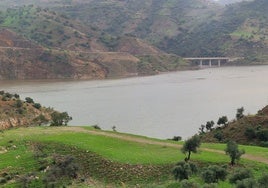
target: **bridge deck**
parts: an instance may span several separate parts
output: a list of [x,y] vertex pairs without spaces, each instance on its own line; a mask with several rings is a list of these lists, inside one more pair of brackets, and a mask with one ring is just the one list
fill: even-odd
[[228,57],[187,57],[189,58],[184,58],[182,59],[189,60],[227,60],[231,59]]

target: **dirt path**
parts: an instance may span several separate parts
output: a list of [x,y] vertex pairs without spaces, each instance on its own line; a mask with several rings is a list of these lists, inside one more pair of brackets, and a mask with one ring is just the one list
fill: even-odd
[[[155,140],[155,141],[140,137],[134,137],[129,135],[119,134],[115,134],[111,132],[106,132],[94,130],[87,130],[81,127],[64,127],[63,129],[67,131],[78,132],[82,132],[90,134],[104,136],[108,137],[117,138],[123,140],[140,143],[147,144],[157,145],[165,147],[171,147],[178,148],[178,149],[182,147],[182,145],[177,144],[173,143],[163,142]],[[243,154],[241,158],[259,162],[263,163],[268,164],[268,158],[260,157],[262,156],[257,156],[249,154]],[[206,148],[202,148],[199,150],[204,151],[226,155],[225,154],[225,152],[220,150]]]

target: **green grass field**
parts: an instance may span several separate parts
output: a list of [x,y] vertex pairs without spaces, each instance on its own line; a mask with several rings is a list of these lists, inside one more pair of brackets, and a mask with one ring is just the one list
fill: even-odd
[[[138,183],[143,187],[168,187],[179,183],[174,181],[171,173],[172,167],[176,163],[184,159],[185,155],[181,153],[180,148],[183,142],[174,142],[120,133],[99,131],[91,128],[73,127],[37,127],[33,128],[23,128],[8,130],[0,133],[0,183],[1,181],[1,174],[11,174],[12,179],[4,183],[5,187],[20,187],[21,180],[18,177],[34,172],[40,178],[27,184],[30,187],[42,186],[42,178],[45,176],[43,171],[37,170],[42,166],[40,161],[45,161],[45,164],[49,164],[55,154],[62,155],[72,155],[82,167],[81,173],[84,178],[92,178],[94,183],[89,184],[84,182],[75,182],[73,186],[86,187],[92,186],[98,187],[108,185],[115,187],[124,187],[122,181],[127,186],[131,187]],[[219,164],[221,165],[229,163],[229,157],[224,154],[225,144],[202,144],[198,153],[192,155],[191,161],[204,166],[211,164]],[[251,169],[255,177],[260,177],[264,171],[268,171],[267,164],[260,162],[247,159],[242,159],[238,165],[242,167],[247,167]],[[261,157],[268,160],[268,149],[251,146],[239,146],[252,156]],[[219,183],[220,187],[232,187],[227,181]],[[203,185],[201,178],[196,176],[193,180]]]

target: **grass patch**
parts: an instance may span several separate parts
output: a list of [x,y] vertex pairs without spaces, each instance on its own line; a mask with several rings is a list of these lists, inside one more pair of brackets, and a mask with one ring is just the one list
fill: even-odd
[[[36,127],[32,128],[22,128],[5,131],[0,134],[0,143],[2,150],[0,164],[0,172],[5,171],[14,173],[18,172],[20,176],[35,171],[40,178],[45,175],[38,171],[40,165],[44,165],[44,160],[51,161],[51,157],[56,154],[65,156],[70,155],[74,157],[81,168],[80,171],[80,177],[91,177],[105,184],[113,184],[115,187],[121,185],[121,181],[131,186],[138,183],[141,187],[167,187],[178,184],[172,180],[171,170],[175,163],[184,159],[185,155],[181,153],[179,146],[170,141],[163,141],[156,139],[113,132],[98,131],[95,133],[101,133],[105,135],[96,135],[91,132],[96,130],[91,128],[71,127]],[[227,164],[231,161],[227,155],[204,150],[201,149],[207,148],[223,151],[227,144],[208,144],[206,143],[202,145],[200,152],[192,154],[191,160],[199,165],[199,168],[212,164]],[[260,177],[268,168],[266,164],[256,162],[242,159],[237,166],[250,168],[255,177]],[[266,156],[261,152],[266,152],[268,148],[263,148],[251,146],[239,146],[247,151],[245,153]],[[202,181],[198,176],[194,176],[190,179],[203,185]],[[122,139],[131,137],[145,142],[143,143]],[[230,187],[229,182],[219,182],[220,187]],[[17,187],[13,182],[8,182],[9,187]],[[77,180],[77,185],[84,185],[84,183]],[[36,180],[35,184],[38,185],[43,181]],[[120,136],[118,139],[112,136]],[[35,150],[39,148],[39,153]]]

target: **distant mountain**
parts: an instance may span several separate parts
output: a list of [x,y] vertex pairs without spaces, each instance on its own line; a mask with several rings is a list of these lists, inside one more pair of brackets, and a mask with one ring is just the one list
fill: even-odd
[[221,4],[226,5],[240,2],[245,1],[254,1],[252,0],[212,0],[214,1]]
[[[150,0],[146,1],[128,0],[92,0],[88,1],[78,0],[3,0],[0,4],[1,9],[0,16],[0,26],[5,30],[14,32],[32,45],[49,52],[45,56],[41,61],[51,61],[55,62],[55,58],[61,62],[65,62],[67,77],[88,78],[103,78],[107,77],[146,74],[152,74],[162,71],[176,70],[185,65],[179,57],[200,56],[222,56],[241,57],[245,59],[240,63],[255,63],[262,64],[267,62],[267,27],[268,19],[267,12],[268,0],[259,0],[237,3],[226,6],[222,6],[209,0]],[[11,43],[5,42],[3,37],[2,43],[6,45]],[[55,54],[60,57],[47,58]],[[48,70],[48,77],[53,77]],[[87,64],[91,68],[84,68]],[[14,45],[18,42],[13,40]],[[57,77],[65,77],[61,75]]]
[[267,10],[268,4],[268,0],[258,0],[251,2],[244,2],[226,7],[219,17],[214,17],[193,30],[191,32],[178,34],[176,37],[173,37],[163,41],[157,46],[166,51],[172,53],[176,53],[182,56],[223,56],[244,57],[244,63],[267,63],[268,39],[268,14]]
[[120,77],[138,75],[155,74],[160,71],[178,70],[183,62],[182,59],[174,55],[169,55],[144,41],[131,36],[114,36],[108,33],[86,25],[80,21],[74,20],[63,14],[52,11],[46,8],[40,8],[33,5],[11,8],[4,11],[0,12],[0,37],[0,58],[1,62],[0,79],[29,79],[52,78],[76,78],[97,79],[111,77]]

